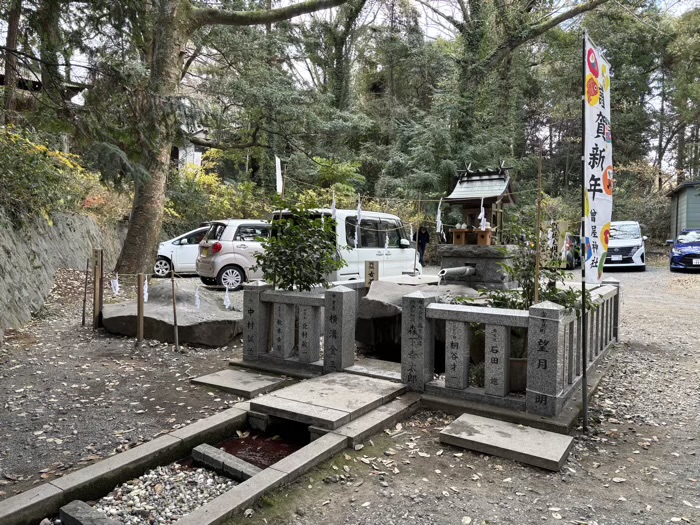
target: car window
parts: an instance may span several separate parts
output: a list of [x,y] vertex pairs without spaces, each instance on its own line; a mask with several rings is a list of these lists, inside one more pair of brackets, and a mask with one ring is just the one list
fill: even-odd
[[208,241],[213,240],[220,240],[226,228],[226,225],[222,223],[213,223],[210,227],[203,239]]
[[688,243],[693,243],[700,242],[700,232],[693,231],[689,231],[679,235],[676,242],[681,244]]
[[627,239],[637,239],[641,237],[641,234],[639,226],[635,224],[612,224],[610,230],[611,234],[609,238],[618,240]]
[[399,247],[402,236],[403,235],[401,222],[393,219],[382,219],[380,223],[381,227],[381,236],[380,240],[383,247],[387,234],[389,238],[389,247]]
[[203,239],[208,230],[201,230],[187,236],[184,240],[186,242],[181,242],[181,244],[186,244],[190,245],[199,244]]
[[384,246],[383,237],[380,243],[380,221],[373,219],[363,219],[360,224],[360,248],[376,248]]
[[234,240],[239,241],[245,241],[252,242],[256,240],[261,237],[269,237],[270,231],[270,227],[267,225],[241,225],[238,229]]

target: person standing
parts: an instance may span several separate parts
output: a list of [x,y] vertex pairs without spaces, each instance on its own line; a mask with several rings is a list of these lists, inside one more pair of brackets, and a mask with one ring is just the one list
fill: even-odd
[[414,234],[414,242],[415,240],[419,256],[419,261],[421,266],[425,266],[424,257],[426,247],[430,240],[429,232],[425,226],[421,226],[416,234]]

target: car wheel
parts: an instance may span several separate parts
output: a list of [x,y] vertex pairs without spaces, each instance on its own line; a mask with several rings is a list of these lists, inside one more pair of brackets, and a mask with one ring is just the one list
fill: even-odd
[[211,278],[199,276],[203,284],[210,286],[214,286],[218,283],[217,282],[216,278]]
[[240,289],[245,281],[245,277],[242,269],[236,266],[227,266],[221,270],[217,278],[217,285],[227,288],[231,291],[235,291]]
[[154,265],[153,270],[156,277],[164,278],[169,277],[172,271],[172,264],[167,258],[163,257],[158,257]]

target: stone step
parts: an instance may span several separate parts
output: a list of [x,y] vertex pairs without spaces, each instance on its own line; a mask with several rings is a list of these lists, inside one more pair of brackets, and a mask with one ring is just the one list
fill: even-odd
[[334,373],[308,380],[251,400],[250,407],[252,411],[323,428],[333,430],[392,400],[406,391],[406,386],[390,381],[342,373]]
[[121,522],[110,519],[103,514],[95,510],[85,502],[79,500],[75,500],[60,509],[59,516],[63,525],[121,525]]
[[[419,408],[421,397],[419,393],[406,393],[400,397],[336,429],[333,433],[348,437],[352,446],[360,443],[369,437],[378,433],[411,415]],[[314,439],[330,431],[317,427],[309,427],[311,438]]]
[[440,432],[440,442],[471,450],[510,459],[549,470],[558,471],[565,461],[573,445],[573,438],[568,436],[502,421],[490,419],[469,414],[464,414]]
[[242,369],[233,368],[230,368],[195,378],[190,381],[193,383],[211,387],[238,395],[249,399],[257,396],[261,394],[265,394],[283,387],[289,384],[286,378],[254,372]]
[[242,482],[261,472],[261,469],[223,450],[207,444],[202,444],[192,450],[192,458],[196,464],[209,468],[219,473],[232,478],[237,481]]

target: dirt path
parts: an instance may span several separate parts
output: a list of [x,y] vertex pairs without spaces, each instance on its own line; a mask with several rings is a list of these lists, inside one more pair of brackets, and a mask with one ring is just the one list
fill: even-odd
[[576,430],[574,451],[560,473],[550,473],[506,460],[439,445],[438,431],[453,419],[440,413],[421,412],[391,432],[377,436],[361,450],[340,455],[288,487],[280,489],[257,506],[253,518],[238,518],[231,523],[320,525],[335,524],[370,525],[413,524],[521,524],[562,523],[613,525],[680,523],[700,523],[700,330],[700,275],[669,274],[664,262],[644,273],[614,273],[623,284],[622,343],[610,354],[611,368],[591,402],[591,430],[587,436]]
[[62,271],[58,273],[57,284],[40,317],[23,329],[6,331],[5,341],[0,351],[0,485],[0,500],[9,497],[34,485],[133,446],[230,406],[239,399],[235,396],[190,385],[190,377],[225,368],[237,349],[215,349],[185,348],[183,353],[174,352],[173,346],[152,342],[136,350],[133,339],[112,336],[81,327],[81,293],[84,274],[80,272]]

